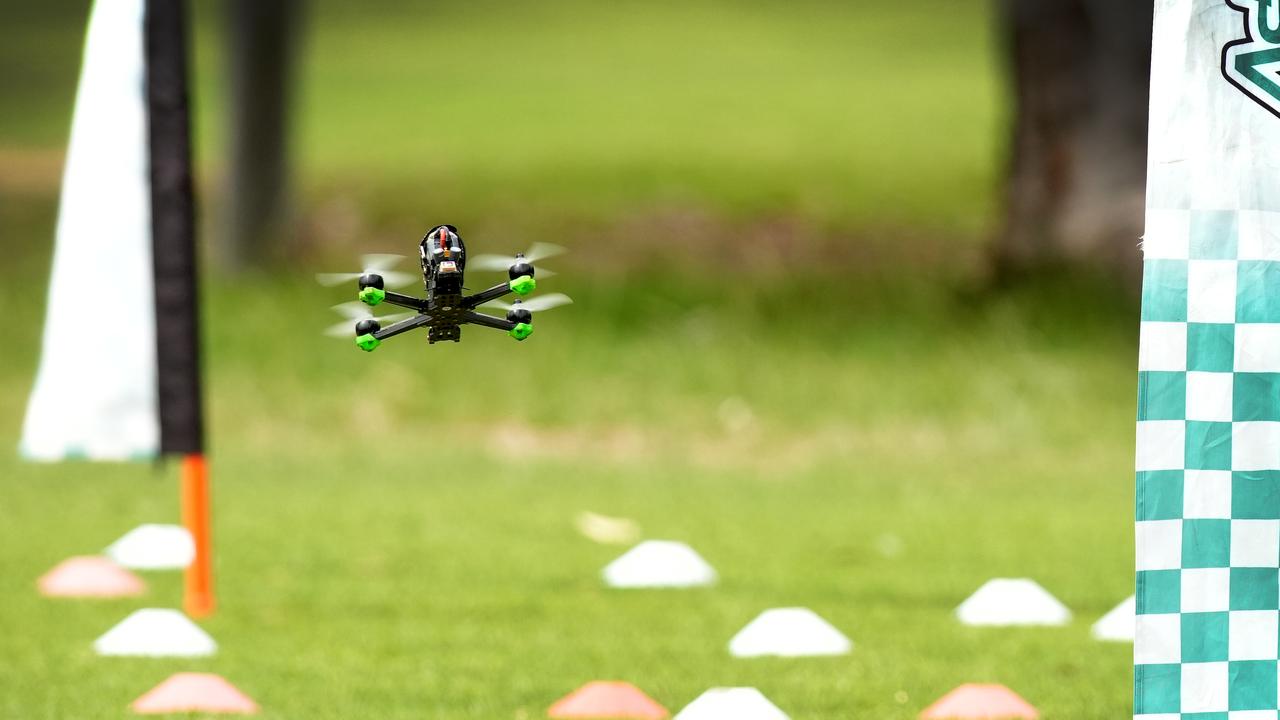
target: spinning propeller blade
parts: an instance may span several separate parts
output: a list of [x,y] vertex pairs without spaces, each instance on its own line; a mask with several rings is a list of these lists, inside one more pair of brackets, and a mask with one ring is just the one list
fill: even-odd
[[365,319],[375,319],[384,328],[394,323],[414,316],[416,313],[409,312],[397,313],[381,316],[375,316],[366,304],[359,302],[350,302],[333,306],[333,310],[347,318],[342,322],[330,326],[323,333],[328,336],[344,338],[353,336],[355,323]]
[[413,283],[418,278],[412,273],[391,271],[393,267],[403,260],[405,256],[390,254],[367,254],[361,256],[361,264],[364,269],[360,272],[350,273],[320,273],[316,275],[317,282],[325,286],[335,286],[357,280],[364,274],[376,274],[382,277],[387,287],[402,287]]
[[565,305],[572,304],[573,300],[568,296],[561,293],[554,293],[535,297],[517,304],[511,304],[496,300],[485,303],[481,307],[490,307],[504,311],[517,307],[534,312],[541,312]]
[[[562,254],[567,250],[563,247],[545,242],[536,242],[522,256],[507,256],[491,254],[483,254],[468,258],[466,262],[467,268],[485,271],[505,271],[512,265],[522,261],[535,265],[542,260]],[[536,270],[539,275],[546,277],[553,276],[554,272],[537,266]]]

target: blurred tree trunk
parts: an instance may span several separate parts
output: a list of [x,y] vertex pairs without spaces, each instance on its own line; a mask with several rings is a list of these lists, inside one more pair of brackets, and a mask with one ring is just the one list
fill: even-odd
[[278,252],[283,243],[287,225],[289,164],[289,124],[294,64],[300,30],[301,0],[225,0],[229,94],[230,169],[223,195],[225,209],[216,258],[224,269],[234,271],[259,264]]
[[1006,187],[1004,224],[996,246],[996,268],[1003,276],[1045,266],[1068,264],[1105,268],[1136,284],[1140,263],[1139,243],[1143,227],[1148,98],[1153,12],[1151,0],[1000,0],[999,10],[1014,104],[1012,149]]

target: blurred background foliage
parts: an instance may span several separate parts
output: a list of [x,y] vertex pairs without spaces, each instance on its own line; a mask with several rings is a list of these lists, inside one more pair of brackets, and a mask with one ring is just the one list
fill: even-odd
[[[998,186],[1003,108],[990,18],[982,2],[869,3],[593,3],[570,0],[545,3],[308,3],[296,12],[301,29],[291,146],[292,219],[270,258],[289,262],[412,238],[437,219],[455,223],[487,250],[536,239],[555,239],[592,253],[592,271],[663,254],[663,265],[692,259],[769,265],[779,254],[813,270],[819,252],[862,245],[890,251],[906,240],[944,236],[915,260],[936,264],[935,254],[964,257],[990,229]],[[0,138],[13,174],[6,185],[44,194],[54,193],[73,100],[84,5],[57,0],[8,8],[3,56],[6,107]],[[220,238],[216,221],[228,192],[228,14],[220,3],[196,2],[195,101],[206,237]]]

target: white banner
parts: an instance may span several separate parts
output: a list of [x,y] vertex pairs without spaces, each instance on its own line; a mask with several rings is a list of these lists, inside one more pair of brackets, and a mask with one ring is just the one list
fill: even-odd
[[1135,716],[1149,720],[1206,719],[1241,720],[1280,717],[1280,349],[1280,76],[1280,0],[1157,0],[1153,57],[1137,434]]
[[154,456],[158,449],[156,362],[144,46],[144,0],[96,0],[91,14],[64,175],[41,361],[27,411],[20,450],[24,456],[35,460],[88,459],[128,459]]

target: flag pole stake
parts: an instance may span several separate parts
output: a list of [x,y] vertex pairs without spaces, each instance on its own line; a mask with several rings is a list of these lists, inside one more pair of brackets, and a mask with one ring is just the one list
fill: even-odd
[[207,462],[202,454],[192,453],[184,456],[181,465],[181,495],[183,523],[192,535],[195,547],[195,556],[185,573],[185,590],[184,607],[188,615],[194,618],[202,618],[212,616],[216,606],[212,574],[212,557],[210,495]]

